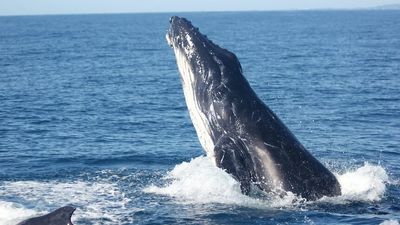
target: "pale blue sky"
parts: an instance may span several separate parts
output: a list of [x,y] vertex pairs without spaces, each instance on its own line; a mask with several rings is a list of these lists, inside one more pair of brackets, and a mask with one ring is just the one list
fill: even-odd
[[171,12],[194,11],[229,11],[252,10],[283,10],[306,9],[314,9],[327,8],[331,9],[344,8],[365,8],[389,4],[400,4],[400,0],[307,0],[248,0],[171,0],[0,0],[0,15],[21,15],[44,14],[106,13],[146,12]]

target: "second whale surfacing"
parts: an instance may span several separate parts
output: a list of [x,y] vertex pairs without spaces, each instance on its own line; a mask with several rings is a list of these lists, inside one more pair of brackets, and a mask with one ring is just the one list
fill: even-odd
[[174,51],[182,82],[184,94],[190,116],[201,144],[208,156],[214,159],[217,166],[223,169],[241,183],[241,191],[247,195],[253,186],[267,192],[289,191],[308,200],[313,200],[326,196],[336,196],[341,194],[341,188],[335,176],[315,158],[311,155],[277,116],[257,96],[243,75],[241,65],[237,57],[231,52],[213,43],[186,19],[174,16],[170,20],[170,27],[166,37],[169,44]]
[[75,210],[75,208],[70,206],[64,206],[48,214],[41,216],[28,219],[21,222],[16,225],[73,225],[71,218]]

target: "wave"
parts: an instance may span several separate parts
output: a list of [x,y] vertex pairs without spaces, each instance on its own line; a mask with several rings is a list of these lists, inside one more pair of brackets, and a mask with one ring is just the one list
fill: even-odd
[[342,194],[340,197],[328,198],[334,200],[347,201],[364,201],[369,202],[378,201],[382,199],[386,190],[386,184],[388,184],[389,180],[387,173],[384,168],[378,165],[373,165],[366,162],[364,165],[354,170],[347,171],[342,174],[335,174],[341,186]]
[[263,208],[266,204],[273,207],[279,207],[288,205],[296,200],[296,196],[292,194],[289,194],[283,198],[275,196],[267,196],[270,197],[269,201],[265,201],[261,199],[250,197],[241,193],[240,184],[231,176],[221,169],[215,166],[211,159],[205,156],[201,156],[191,160],[190,162],[184,162],[178,165],[164,177],[168,184],[162,187],[152,185],[144,189],[144,192],[157,194],[168,195],[177,198],[180,202],[189,203],[217,203],[241,205],[251,207]]
[[34,210],[24,208],[23,206],[16,203],[9,202],[5,201],[0,201],[0,225],[14,225],[21,221],[25,219],[36,215],[39,213],[44,213],[42,212],[38,212]]
[[[91,180],[63,181],[8,181],[0,182],[0,225],[11,225],[30,217],[44,214],[64,205],[70,205],[78,207],[72,218],[73,222],[96,224],[111,224],[134,223],[133,214],[144,209],[133,208],[129,192],[122,190],[118,184],[118,180],[124,180],[128,182],[142,182],[134,179],[138,174],[125,173],[121,176],[117,176],[109,171],[103,170],[97,175],[91,174]],[[171,196],[179,204],[197,204],[212,203],[242,206],[253,208],[286,208],[303,209],[304,204],[314,204],[315,202],[308,202],[290,192],[285,195],[257,193],[248,196],[241,193],[240,184],[231,176],[221,169],[215,166],[212,160],[204,155],[187,162],[180,163],[163,177],[163,180],[159,186],[148,184],[153,181],[159,183],[153,179],[147,180],[139,185],[148,185],[143,191],[148,193]],[[318,202],[334,204],[344,204],[354,201],[374,202],[379,201],[384,197],[389,178],[384,168],[380,166],[366,163],[354,169],[348,169],[336,175],[342,187],[342,195],[337,197],[323,198],[317,201]],[[394,222],[388,220],[389,224]]]
[[399,222],[396,220],[386,220],[381,223],[379,224],[382,225],[399,225]]
[[[95,183],[91,182],[78,181],[72,182],[60,182],[52,181],[48,182],[26,181],[20,181],[14,182],[9,181],[0,183],[0,196],[8,201],[0,201],[0,225],[4,225],[15,224],[29,217],[42,215],[64,205],[70,205],[78,207],[72,218],[72,222],[82,220],[91,221],[91,224],[119,224],[122,219],[121,215],[128,213],[126,205],[131,201],[112,183],[100,182]],[[22,202],[26,205],[36,209],[35,210],[23,207],[23,206],[12,202],[12,198],[18,202]],[[132,212],[131,208],[128,212]]]
[[[306,201],[290,192],[287,192],[284,196],[276,194],[266,194],[262,197],[256,196],[247,196],[242,194],[240,188],[240,184],[231,176],[219,168],[215,166],[211,159],[205,156],[201,156],[191,160],[190,162],[184,162],[178,165],[164,177],[167,183],[163,186],[151,185],[145,188],[144,192],[170,196],[182,203],[212,203],[233,204],[243,206],[260,208],[271,207],[294,207]],[[325,197],[319,200],[321,202],[328,202],[336,204],[343,204],[352,201],[364,201],[368,202],[381,200],[384,195],[389,178],[384,168],[380,166],[366,163],[364,165],[354,170],[348,170],[339,174],[335,174],[342,188],[342,195],[335,197]]]

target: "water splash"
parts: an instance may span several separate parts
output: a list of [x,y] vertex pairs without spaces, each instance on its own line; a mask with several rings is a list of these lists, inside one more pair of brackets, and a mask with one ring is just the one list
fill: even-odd
[[29,217],[45,214],[59,207],[66,205],[71,205],[77,207],[77,209],[72,217],[72,221],[88,220],[95,224],[119,224],[121,220],[120,215],[128,212],[126,206],[129,201],[119,189],[115,185],[111,183],[75,181],[76,182],[60,182],[52,181],[48,182],[26,181],[19,181],[15,182],[6,182],[0,183],[0,196],[7,199],[16,199],[20,202],[24,202],[24,205],[34,206],[35,210],[26,208],[11,202],[0,201],[0,215],[8,215],[5,217],[0,216],[0,225],[13,224]]
[[379,224],[382,225],[399,225],[399,222],[396,220],[387,220],[381,223]]
[[34,210],[25,208],[21,205],[15,203],[3,201],[0,201],[0,225],[14,225],[23,220],[29,217],[32,217],[37,215],[40,213],[47,213],[45,212],[38,212]]
[[237,203],[251,201],[251,202],[256,201],[246,196],[240,194],[240,185],[229,175],[222,170],[216,167],[209,158],[201,156],[188,162],[184,162],[178,165],[171,171],[167,175],[164,179],[167,180],[167,185],[163,187],[159,187],[152,185],[149,187],[144,189],[145,192],[172,196],[182,200],[186,200],[190,202],[194,202],[203,203],[212,202]]
[[178,165],[171,171],[167,175],[164,179],[167,181],[167,185],[160,187],[152,185],[144,189],[144,192],[171,196],[175,198],[181,203],[214,203],[231,204],[258,208],[273,207],[290,207],[302,199],[289,192],[285,197],[273,195],[265,195],[260,198],[256,198],[250,197],[241,193],[240,184],[231,176],[221,169],[215,166],[210,158],[204,156],[200,156],[191,160],[190,162],[184,162]]
[[341,185],[342,191],[342,198],[350,200],[367,201],[377,201],[381,200],[384,194],[386,189],[386,185],[389,180],[389,178],[386,172],[383,167],[369,164],[370,163],[365,163],[363,166],[353,171],[349,171],[341,175],[337,175],[338,180]]
[[[191,160],[190,162],[184,162],[178,165],[165,176],[166,185],[161,187],[152,185],[144,189],[144,192],[171,196],[183,203],[213,203],[232,204],[250,207],[262,208],[269,207],[293,207],[298,205],[305,200],[288,191],[285,195],[267,194],[261,198],[243,195],[240,190],[240,184],[228,174],[221,169],[216,167],[208,157],[201,156]],[[386,189],[386,184],[389,178],[386,172],[381,166],[376,166],[367,163],[355,170],[348,170],[341,174],[336,175],[342,188],[342,195],[337,197],[325,197],[317,201],[329,202],[335,204],[340,204],[352,201],[380,201],[384,194]]]

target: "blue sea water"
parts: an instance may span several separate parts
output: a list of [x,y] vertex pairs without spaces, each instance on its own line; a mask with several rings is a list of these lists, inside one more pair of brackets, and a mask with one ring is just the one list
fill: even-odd
[[277,197],[262,199],[241,195],[236,182],[224,172],[216,168],[204,154],[189,118],[173,53],[165,41],[165,36],[171,14],[143,14],[0,17],[0,225],[14,224],[25,218],[45,213],[67,204],[77,207],[72,221],[77,225],[90,224],[381,224],[396,224],[400,215],[400,11],[290,11],[274,12],[178,13],[190,20],[212,40],[235,53],[241,62],[246,77],[261,99],[274,110],[311,153],[336,174],[342,186],[343,196],[306,203],[295,196]]

